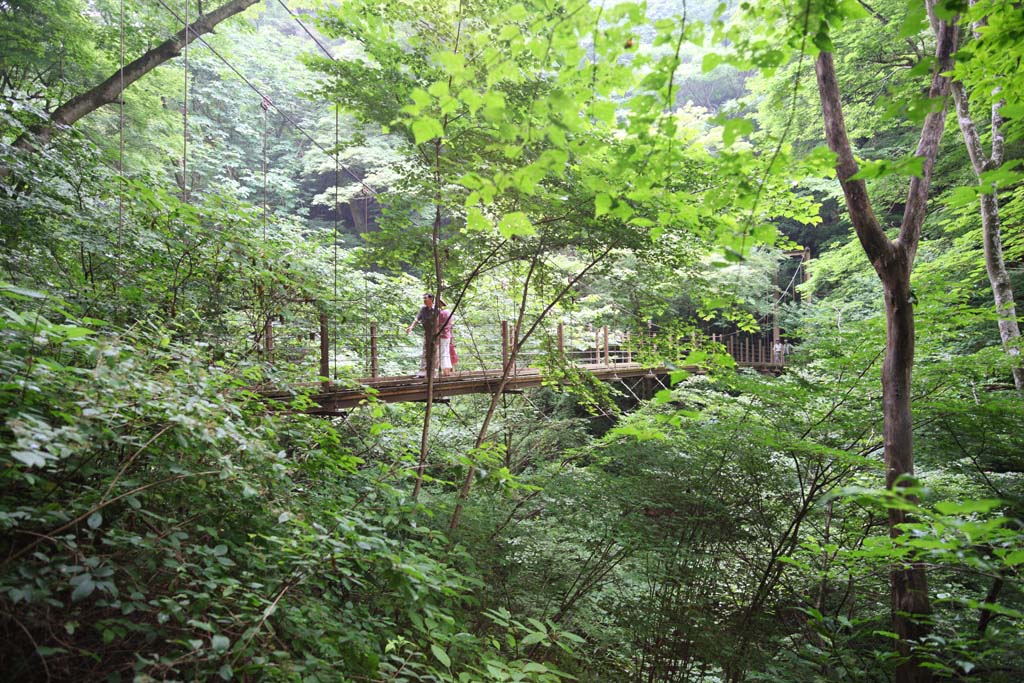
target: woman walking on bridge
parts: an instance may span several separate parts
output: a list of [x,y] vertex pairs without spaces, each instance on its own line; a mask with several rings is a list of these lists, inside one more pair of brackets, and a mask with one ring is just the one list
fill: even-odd
[[447,376],[451,374],[452,366],[450,352],[450,346],[452,335],[451,313],[446,310],[446,305],[442,299],[435,307],[435,299],[433,294],[426,292],[423,296],[423,305],[411,324],[407,328],[406,333],[410,334],[417,323],[422,323],[424,330],[424,342],[421,355],[420,367],[417,377],[425,377],[428,365],[427,361],[429,337],[433,337],[433,364],[435,368],[440,360],[441,376]]
[[451,312],[447,310],[446,305],[443,299],[438,299],[437,322],[440,332],[437,351],[439,355],[441,372],[442,377],[451,375],[453,367],[451,350],[452,340],[452,327]]

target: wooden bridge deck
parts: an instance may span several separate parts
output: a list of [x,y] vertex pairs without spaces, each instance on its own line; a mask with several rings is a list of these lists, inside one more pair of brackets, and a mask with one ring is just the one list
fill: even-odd
[[[394,376],[358,379],[359,389],[329,383],[317,384],[320,390],[309,396],[318,406],[305,411],[310,414],[333,415],[354,408],[373,395],[381,402],[414,402],[427,400],[427,378],[411,375]],[[444,377],[434,377],[433,396],[435,400],[464,394],[492,394],[498,390],[501,383],[501,369],[457,373]],[[585,371],[598,380],[607,382],[638,378],[659,378],[667,375],[669,371],[663,367],[652,368],[636,363],[574,365],[575,369]],[[518,368],[508,379],[504,387],[505,393],[542,386],[545,380],[541,371],[535,368]],[[763,372],[776,373],[782,368],[781,364],[743,364]],[[262,391],[267,398],[285,401],[292,397],[287,391]],[[683,369],[693,372],[701,372],[697,367]]]

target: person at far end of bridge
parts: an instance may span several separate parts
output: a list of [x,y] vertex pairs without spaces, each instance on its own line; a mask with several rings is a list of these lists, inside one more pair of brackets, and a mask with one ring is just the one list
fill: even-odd
[[441,376],[451,376],[453,367],[451,352],[452,334],[452,316],[451,312],[447,310],[446,304],[443,299],[438,299],[437,308],[437,322],[440,332],[438,339],[438,344],[436,352],[440,362]]
[[[419,371],[416,377],[426,377],[428,341],[433,332],[437,314],[434,296],[431,292],[423,295],[422,305],[412,323],[408,327],[405,333],[409,334],[417,324],[422,324],[424,332],[424,342],[422,346]],[[435,339],[433,352],[434,364],[438,356],[438,345]]]

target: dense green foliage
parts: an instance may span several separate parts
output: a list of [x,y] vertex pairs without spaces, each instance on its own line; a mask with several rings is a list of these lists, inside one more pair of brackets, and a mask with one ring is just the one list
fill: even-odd
[[[980,123],[1002,101],[1007,162],[976,179],[952,119],[939,155],[913,283],[918,336],[913,384],[916,477],[898,493],[884,489],[879,377],[885,330],[881,288],[851,229],[821,128],[813,55],[834,50],[852,138],[884,225],[897,226],[914,158],[934,40],[921,2],[779,1],[752,3],[368,2],[263,2],[190,46],[189,65],[173,58],[130,87],[119,103],[99,108],[40,150],[19,143],[60,104],[118,71],[121,39],[131,60],[179,30],[185,2],[145,3],[102,0],[0,1],[0,677],[11,680],[486,681],[890,681],[895,667],[888,569],[923,562],[934,610],[927,639],[909,645],[942,680],[1011,682],[1024,678],[1024,403],[1009,378],[1017,357],[1002,348],[985,269],[977,196],[998,187],[1007,265],[1018,293],[1024,286],[1022,16],[1010,2],[939,3],[969,26],[955,66]],[[509,321],[521,360],[565,381],[522,393],[459,396],[437,404],[369,402],[338,417],[305,415],[323,378],[349,386],[368,374],[369,325],[376,325],[382,374],[412,373],[418,341],[403,334],[423,291],[439,289],[453,306],[462,367],[496,365],[498,321]],[[565,324],[569,352],[592,353],[596,328],[611,326],[622,346],[645,340],[635,358],[671,370],[662,379],[601,384],[553,354],[555,322]],[[740,368],[725,351],[744,341],[771,346],[773,322],[791,351],[780,376]],[[318,377],[319,315],[328,320],[330,378]],[[913,520],[889,534],[886,510],[899,507]],[[291,397],[272,404],[259,392],[273,385]],[[799,268],[793,255],[807,247],[815,258]]]

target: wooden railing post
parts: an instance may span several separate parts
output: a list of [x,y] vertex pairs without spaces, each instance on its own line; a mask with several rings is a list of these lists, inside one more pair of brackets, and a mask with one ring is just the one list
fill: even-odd
[[603,326],[603,338],[604,360],[605,365],[610,365],[609,346],[609,330],[608,326]]
[[595,328],[595,333],[594,356],[593,360],[595,365],[600,364],[601,352],[601,328]]
[[371,369],[371,377],[374,378],[378,377],[379,372],[378,357],[378,345],[377,326],[375,322],[370,325]]
[[319,314],[320,358],[320,366],[319,373],[321,377],[330,378],[329,347],[328,324],[327,314],[324,311]]
[[632,363],[632,357],[631,336],[630,332],[626,331],[625,335],[626,355],[626,363]]
[[265,325],[264,332],[264,340],[266,360],[269,362],[273,362],[273,351],[274,347],[273,330],[273,317],[268,315]]
[[[803,283],[807,283],[809,280],[809,271],[807,266],[809,265],[811,254],[810,250],[806,247],[804,247],[800,266],[803,271]],[[811,299],[812,295],[810,289],[808,289],[806,294],[807,298],[807,303],[811,303]]]
[[509,327],[507,321],[503,320],[501,323],[502,347],[502,367],[503,373],[507,366],[509,355]]

